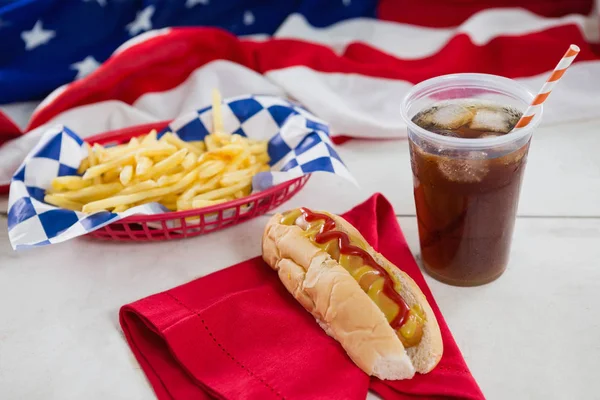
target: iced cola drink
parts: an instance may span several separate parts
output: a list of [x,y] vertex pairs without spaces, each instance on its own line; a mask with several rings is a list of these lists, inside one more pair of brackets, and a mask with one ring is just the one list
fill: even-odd
[[403,113],[409,124],[409,140],[421,253],[424,268],[434,278],[453,285],[470,286],[479,285],[495,280],[505,271],[508,263],[514,224],[531,135],[531,126],[516,132],[511,132],[532,97],[527,91],[508,79],[478,74],[461,74],[439,78],[417,86],[405,101]]

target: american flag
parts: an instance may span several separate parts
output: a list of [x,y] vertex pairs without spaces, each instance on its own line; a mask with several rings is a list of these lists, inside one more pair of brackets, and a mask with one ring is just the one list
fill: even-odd
[[0,1],[0,185],[7,184],[18,165],[48,127],[63,123],[82,137],[137,125],[171,120],[181,114],[208,104],[212,88],[218,88],[226,97],[248,94],[274,95],[294,99],[330,124],[334,135],[368,138],[401,138],[407,134],[398,109],[403,95],[416,83],[438,75],[461,72],[491,73],[515,79],[536,92],[570,43],[581,47],[581,53],[545,107],[544,124],[565,123],[565,134],[577,134],[568,130],[568,120],[600,117],[600,0],[324,0],[271,1],[247,0],[33,0]]

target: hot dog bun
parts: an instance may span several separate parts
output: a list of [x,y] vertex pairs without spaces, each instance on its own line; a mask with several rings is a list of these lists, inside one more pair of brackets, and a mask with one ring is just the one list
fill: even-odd
[[362,288],[352,275],[326,252],[313,243],[304,233],[304,229],[300,225],[307,224],[303,218],[293,225],[281,224],[282,214],[277,214],[270,219],[263,234],[262,246],[263,258],[270,267],[277,271],[280,279],[286,288],[317,321],[324,331],[340,343],[354,363],[366,373],[382,379],[395,380],[412,378],[415,372],[427,373],[437,365],[443,353],[443,344],[437,320],[427,300],[415,282],[406,274],[373,249],[352,225],[339,216],[328,214],[335,222],[337,230],[347,233],[351,237],[362,242],[362,246],[376,262],[396,279],[394,288],[409,306],[419,305],[425,316],[422,337],[418,345],[406,349],[384,314]]

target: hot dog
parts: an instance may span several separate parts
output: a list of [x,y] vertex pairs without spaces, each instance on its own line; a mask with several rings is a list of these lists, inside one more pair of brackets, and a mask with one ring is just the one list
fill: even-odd
[[341,217],[324,212],[315,212],[306,208],[301,208],[271,217],[263,233],[262,248],[263,258],[268,265],[275,270],[285,287],[316,320],[326,333],[338,341],[355,364],[367,374],[388,380],[409,379],[416,373],[429,373],[438,364],[443,352],[443,344],[437,320],[426,298],[414,281],[406,274],[373,249],[353,226]]

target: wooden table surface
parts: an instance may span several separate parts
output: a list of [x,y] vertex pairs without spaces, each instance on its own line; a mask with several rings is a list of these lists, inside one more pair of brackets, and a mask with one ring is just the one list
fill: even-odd
[[[488,399],[588,399],[598,396],[596,375],[600,368],[600,290],[600,119],[542,127],[535,134],[524,181],[509,268],[498,281],[476,288],[451,287],[426,278],[474,375]],[[260,236],[267,216],[213,234],[185,240],[148,244],[107,243],[86,239],[15,253],[8,242],[6,217],[0,216],[0,399],[148,399],[154,397],[149,384],[125,342],[118,323],[118,309],[122,305],[191,280],[259,254]],[[352,141],[339,147],[339,151],[360,184],[359,188],[328,175],[313,176],[303,191],[284,206],[289,207],[304,205],[336,212],[343,212],[379,191],[393,203],[401,225],[417,261],[419,251],[406,140],[370,142]],[[0,197],[0,210],[6,206],[6,198]]]

